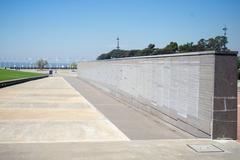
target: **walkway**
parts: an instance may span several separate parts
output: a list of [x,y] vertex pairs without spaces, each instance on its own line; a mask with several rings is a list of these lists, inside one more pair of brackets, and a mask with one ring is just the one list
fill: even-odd
[[71,76],[63,77],[78,91],[92,104],[110,120],[114,124],[129,138],[132,140],[160,139],[179,139],[194,138],[194,137],[183,131],[164,122],[159,119],[156,120],[152,115],[146,113],[144,114],[137,111],[109,96],[103,93],[103,92],[96,88],[81,80],[76,77]]
[[[196,159],[201,160],[226,160],[236,160],[240,159],[240,145],[234,141],[216,141],[204,139],[178,139],[181,138],[192,138],[192,136],[174,127],[145,114],[136,111],[128,106],[123,104],[108,96],[99,90],[78,79],[73,76],[69,76],[66,72],[65,77],[67,81],[59,75],[59,77],[52,77],[0,89],[0,160],[53,160],[51,159],[66,160],[80,159],[87,160],[114,160],[144,160],[146,159],[177,160],[183,159],[188,160]],[[76,90],[67,82],[69,82],[78,90]],[[198,151],[191,149],[195,146]],[[92,106],[89,101],[93,104]]]
[[[223,141],[201,140],[197,140],[156,140],[134,141],[103,142],[99,143],[90,142],[72,143],[46,143],[38,144],[34,143],[22,144],[0,144],[0,160],[59,160],[240,160],[240,146],[237,142],[233,141]],[[203,152],[196,152],[187,145],[193,145],[197,146],[202,149]]]
[[83,97],[61,77],[52,77],[38,80],[0,89],[0,143],[11,143],[56,142],[68,142],[91,141],[111,141],[128,140],[128,138],[118,129],[102,114]]

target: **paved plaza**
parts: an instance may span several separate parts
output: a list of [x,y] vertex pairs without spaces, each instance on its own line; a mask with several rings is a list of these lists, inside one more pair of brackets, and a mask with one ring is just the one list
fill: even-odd
[[51,77],[39,80],[38,80],[1,89],[0,96],[0,143],[15,143],[52,142],[99,141],[128,140],[128,138],[107,119],[93,106],[61,77]]
[[[126,141],[96,142],[60,143],[40,143],[8,144],[0,144],[0,160],[50,160],[54,159],[59,160],[196,160],[240,160],[240,147],[238,143],[234,141],[225,141],[199,140],[183,140],[180,139],[176,140],[140,140]],[[199,146],[205,152],[197,152],[188,146],[191,145]],[[211,151],[207,151],[208,148],[204,146],[210,146],[214,147]]]
[[76,77],[70,76],[65,76],[64,78],[78,91],[89,101],[102,113],[124,133],[129,139],[134,140],[158,139],[191,139],[195,137],[157,118],[146,112],[142,112],[127,104],[122,102],[118,99],[112,97],[106,93],[90,85],[86,82]]
[[[51,159],[65,160],[74,159],[98,159],[102,160],[123,159],[152,159],[173,160],[180,159],[219,160],[227,159],[234,160],[240,159],[240,144],[234,141],[198,139],[187,133],[147,114],[134,109],[126,104],[124,104],[108,95],[96,88],[77,78],[74,73],[70,73],[66,72],[60,72],[52,77],[45,78],[4,88],[0,90],[0,160]],[[196,146],[201,149],[199,152],[191,148],[191,144]]]

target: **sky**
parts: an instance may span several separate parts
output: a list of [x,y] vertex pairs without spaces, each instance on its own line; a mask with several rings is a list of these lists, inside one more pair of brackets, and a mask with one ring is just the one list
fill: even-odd
[[206,39],[223,34],[222,28],[226,25],[228,29],[227,34],[229,42],[227,46],[230,50],[240,51],[240,0],[0,0],[0,61],[34,61],[40,58],[44,58],[51,62],[68,62],[82,60],[92,60],[102,53],[108,52],[116,48],[116,38],[120,37],[120,49],[144,49],[149,43],[153,43],[160,48],[166,46],[170,41],[174,41],[180,44],[191,42],[195,43],[202,38]]

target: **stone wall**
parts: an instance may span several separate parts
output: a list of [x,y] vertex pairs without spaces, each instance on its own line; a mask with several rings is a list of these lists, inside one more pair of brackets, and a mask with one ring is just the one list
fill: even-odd
[[236,101],[237,94],[236,73],[236,54],[218,54],[212,51],[207,52],[199,52],[154,56],[126,58],[96,61],[82,62],[78,63],[78,76],[83,79],[114,96],[154,115],[198,137],[210,138],[225,138],[236,139],[236,110],[237,106]]

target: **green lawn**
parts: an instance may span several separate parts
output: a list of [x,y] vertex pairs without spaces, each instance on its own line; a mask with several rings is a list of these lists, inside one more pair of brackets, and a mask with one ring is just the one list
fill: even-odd
[[11,70],[5,69],[1,69],[0,67],[0,81],[3,81],[17,79],[31,77],[45,75],[41,73],[26,72]]

